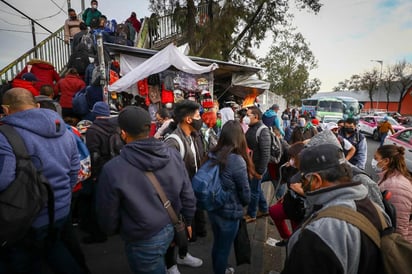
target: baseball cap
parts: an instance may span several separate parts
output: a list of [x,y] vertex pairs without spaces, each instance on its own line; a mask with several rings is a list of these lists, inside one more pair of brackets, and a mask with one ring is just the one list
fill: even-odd
[[319,145],[313,146],[303,149],[299,155],[300,164],[299,168],[299,172],[291,177],[291,182],[298,182],[306,175],[313,172],[318,172],[332,168],[336,168],[342,164],[347,163],[342,149],[334,144],[321,144]]
[[120,128],[128,133],[133,134],[139,134],[146,131],[148,132],[150,130],[151,122],[151,118],[149,112],[140,107],[134,106],[128,106],[121,110],[118,116],[118,124]]
[[38,81],[37,77],[32,73],[31,73],[27,72],[29,73],[25,73],[21,76],[21,80],[22,79],[26,81]]
[[330,122],[326,124],[325,129],[329,130],[333,130],[334,129],[339,128],[339,127],[336,123],[332,122]]

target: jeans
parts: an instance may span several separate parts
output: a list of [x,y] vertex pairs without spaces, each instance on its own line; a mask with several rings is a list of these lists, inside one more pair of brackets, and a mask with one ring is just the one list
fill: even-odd
[[380,140],[380,146],[382,146],[384,142],[386,137],[387,137],[388,133],[381,133],[379,134]]
[[48,232],[48,225],[38,228],[32,228],[23,243],[17,244],[14,246],[5,248],[0,250],[0,273],[28,273],[32,274],[43,273],[43,268],[42,261],[46,262],[50,269],[54,273],[71,273],[76,274],[81,273],[85,273],[78,264],[66,245],[64,243],[62,239],[62,233],[65,229],[67,222],[72,222],[68,216],[55,222],[54,227],[56,234],[56,240],[47,240]]
[[148,239],[138,241],[134,242],[125,242],[125,250],[129,265],[133,273],[165,274],[165,253],[173,239],[174,235],[174,229],[172,224],[168,224],[159,232],[155,235]]
[[215,274],[224,274],[227,267],[228,259],[235,238],[239,227],[239,219],[227,219],[220,216],[212,212],[208,212],[208,214],[214,237],[213,245],[212,250],[212,257],[213,269]]
[[264,196],[263,189],[262,191],[261,184],[262,180],[254,178],[250,180],[249,181],[251,192],[251,198],[250,202],[248,206],[247,214],[252,217],[256,218],[258,207],[261,212],[266,212],[268,211],[268,207],[267,202]]

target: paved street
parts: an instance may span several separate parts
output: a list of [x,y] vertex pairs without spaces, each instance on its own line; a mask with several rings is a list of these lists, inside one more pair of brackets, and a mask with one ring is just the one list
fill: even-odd
[[[252,245],[252,265],[247,265],[235,266],[235,260],[233,250],[229,262],[235,269],[235,273],[246,274],[267,274],[272,270],[281,271],[285,257],[286,248],[282,247],[275,247],[265,244],[268,237],[280,240],[276,227],[272,223],[269,217],[260,219],[255,223],[248,224],[248,230]],[[114,236],[109,238],[108,242],[102,244],[82,245],[84,251],[86,255],[88,264],[92,272],[98,274],[106,274],[119,273],[126,274],[131,273],[127,264],[123,248],[123,244],[119,236]],[[191,244],[188,251],[193,255],[199,257],[204,261],[203,266],[196,268],[192,268],[183,266],[179,266],[181,274],[189,274],[193,273],[200,274],[212,274],[211,250],[213,237],[209,226],[207,238],[199,238],[197,242]],[[375,177],[375,174],[370,165],[371,160],[379,144],[379,143],[367,137],[368,147],[368,160],[366,166],[366,171]],[[270,182],[265,182],[263,186],[268,202],[272,196],[273,190]],[[82,231],[78,231],[80,239],[83,235]]]
[[[272,270],[281,271],[285,255],[285,248],[269,246],[265,243],[268,237],[279,239],[275,226],[271,224],[269,217],[259,219],[256,223],[247,224],[252,246],[252,265],[246,265],[236,266],[235,258],[232,249],[232,253],[229,262],[235,269],[235,273],[246,274],[265,274]],[[123,248],[123,243],[119,236],[112,236],[106,243],[89,245],[82,245],[87,261],[92,273],[101,274],[109,274],[118,273],[127,274],[132,272],[129,269]],[[179,265],[179,269],[182,274],[189,274],[193,273],[200,274],[212,274],[211,250],[213,239],[212,233],[210,227],[208,227],[208,235],[204,238],[199,238],[197,242],[191,244],[188,251],[193,255],[202,259],[204,263],[200,268],[192,268]],[[264,190],[269,201],[273,192],[271,184],[268,182],[263,184]],[[80,239],[84,234],[80,231],[78,231]]]

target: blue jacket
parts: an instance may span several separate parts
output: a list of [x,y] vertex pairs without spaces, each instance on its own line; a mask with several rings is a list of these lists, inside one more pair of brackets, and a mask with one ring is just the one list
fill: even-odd
[[[36,108],[23,111],[17,112],[2,119],[2,123],[11,125],[16,129],[23,139],[26,145],[28,152],[31,157],[36,168],[41,171],[48,180],[53,190],[55,197],[55,220],[58,220],[68,215],[70,210],[72,187],[76,184],[78,173],[80,167],[79,158],[76,142],[71,132],[66,129],[66,125],[60,116],[54,111],[47,109]],[[0,134],[0,191],[4,190],[15,179],[15,168],[16,162],[14,154],[10,145],[4,135]],[[47,207],[45,207],[33,223],[33,227],[40,227],[48,224],[48,218]]]
[[169,147],[161,141],[154,138],[147,138],[126,144],[122,149],[120,155],[114,158],[105,164],[99,176],[97,194],[97,216],[102,229],[108,234],[115,234],[119,228],[122,238],[126,241],[136,241],[150,238],[171,222],[170,218],[151,183],[143,172],[153,171],[174,209],[177,214],[181,213],[185,219],[186,223],[190,224],[196,208],[196,201],[188,174],[179,152],[175,149]]
[[[230,219],[239,219],[243,217],[243,207],[249,204],[250,200],[250,188],[248,180],[248,176],[246,163],[240,155],[231,153],[228,157],[225,168],[220,174],[221,182],[223,190],[230,192],[228,200],[223,207],[218,209],[213,212],[225,218]],[[209,159],[216,159],[216,155],[209,153]]]
[[276,127],[279,131],[282,136],[286,135],[280,123],[280,119],[278,118],[277,114],[274,110],[270,109],[268,109],[263,115],[262,120],[265,125],[269,127]]

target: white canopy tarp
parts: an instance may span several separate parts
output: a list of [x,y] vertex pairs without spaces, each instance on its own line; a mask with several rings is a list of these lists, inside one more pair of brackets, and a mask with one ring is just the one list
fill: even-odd
[[218,68],[218,65],[214,63],[206,67],[198,65],[189,58],[179,51],[177,47],[171,44],[166,47],[133,69],[113,84],[108,87],[109,91],[124,91],[137,82],[149,76],[163,71],[172,66],[184,72],[192,74],[199,74],[208,73]]
[[270,87],[270,83],[260,80],[256,77],[256,75],[245,74],[233,73],[232,76],[232,81],[231,86],[228,91],[233,94],[235,95],[243,98],[250,94],[254,93],[258,95],[263,93],[264,91],[269,89]]

